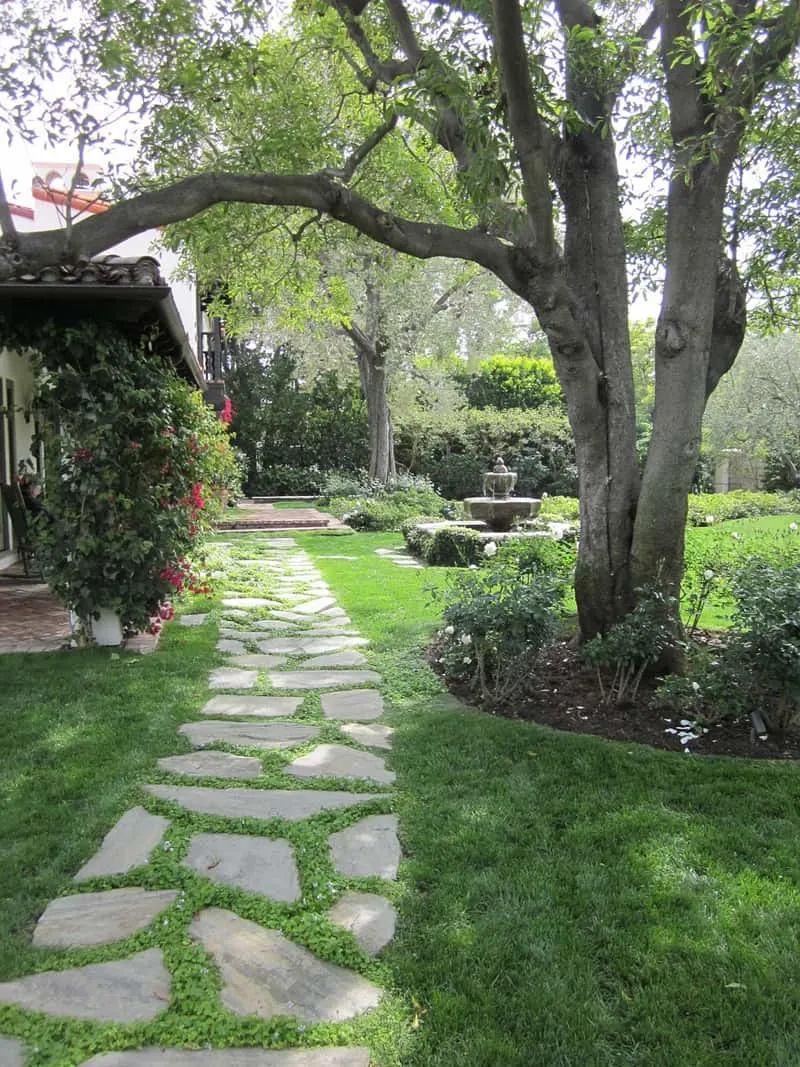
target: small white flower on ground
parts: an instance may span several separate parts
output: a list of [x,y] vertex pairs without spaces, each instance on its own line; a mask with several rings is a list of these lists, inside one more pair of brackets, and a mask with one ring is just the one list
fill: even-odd
[[741,534],[737,532],[733,532],[732,534],[732,538],[736,540],[740,540],[741,538]]
[[483,549],[483,554],[488,557],[492,557],[496,554],[497,550],[497,543],[490,541],[486,543]]
[[454,626],[450,625],[449,625],[445,627],[444,632],[447,635],[453,635],[455,631]]
[[797,530],[798,526],[797,522],[794,522],[790,523],[789,528],[791,530]]
[[470,634],[462,634],[460,638],[460,642],[464,645],[468,645],[472,642],[472,638]]
[[708,569],[704,572],[704,576],[706,580],[710,580],[714,578],[714,574],[713,570],[709,569]]
[[705,522],[708,524],[713,524],[715,516],[710,514],[705,516]]

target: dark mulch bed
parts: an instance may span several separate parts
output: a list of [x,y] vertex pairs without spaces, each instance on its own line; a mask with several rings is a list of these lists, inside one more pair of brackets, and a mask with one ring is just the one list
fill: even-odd
[[[595,671],[583,665],[575,645],[560,641],[547,650],[539,662],[536,687],[516,702],[484,709],[494,714],[531,721],[560,730],[595,735],[622,742],[634,742],[658,748],[700,755],[777,759],[800,759],[800,729],[794,727],[781,738],[771,735],[764,741],[756,737],[749,720],[727,721],[709,726],[707,732],[684,746],[677,735],[664,732],[678,726],[684,716],[650,707],[654,683],[644,679],[635,702],[619,706],[602,703]],[[458,688],[453,691],[463,700],[474,705],[475,699]]]

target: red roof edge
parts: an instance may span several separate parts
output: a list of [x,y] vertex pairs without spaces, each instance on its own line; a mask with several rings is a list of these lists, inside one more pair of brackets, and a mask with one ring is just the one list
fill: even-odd
[[52,203],[58,206],[65,206],[69,203],[73,210],[94,213],[104,213],[110,205],[98,198],[88,199],[75,192],[70,196],[61,191],[39,186],[33,188],[33,195],[35,199],[45,202]]
[[11,214],[25,219],[32,220],[35,218],[35,212],[32,208],[11,203],[8,206]]

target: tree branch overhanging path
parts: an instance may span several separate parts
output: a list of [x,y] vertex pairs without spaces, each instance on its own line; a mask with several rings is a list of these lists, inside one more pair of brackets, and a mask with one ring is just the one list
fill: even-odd
[[[528,303],[548,338],[575,436],[581,491],[581,539],[575,592],[584,636],[604,631],[631,608],[636,588],[659,583],[665,593],[677,593],[682,569],[686,501],[699,449],[701,420],[708,396],[737,355],[744,331],[744,296],[739,276],[725,254],[728,182],[734,163],[743,158],[755,106],[768,106],[771,89],[796,59],[800,20],[797,0],[737,0],[732,4],[659,0],[650,12],[623,4],[560,0],[541,17],[517,0],[444,5],[439,20],[400,0],[330,0],[329,4],[299,7],[294,32],[309,50],[324,48],[343,59],[359,92],[383,103],[383,122],[328,164],[297,174],[241,167],[209,171],[188,160],[192,173],[121,202],[107,212],[73,224],[68,242],[63,232],[3,235],[0,276],[34,273],[46,265],[96,255],[118,241],[155,226],[184,223],[215,206],[234,203],[305,209],[333,218],[379,244],[422,260],[440,256],[470,261],[491,272]],[[617,131],[620,102],[644,83],[664,105],[669,121],[646,145],[654,184],[666,174],[658,258],[666,273],[656,347],[656,406],[651,446],[641,479],[637,463],[628,313],[631,224],[623,219]],[[395,209],[391,185],[374,185],[365,173],[390,143],[414,130],[450,162],[451,218]]]

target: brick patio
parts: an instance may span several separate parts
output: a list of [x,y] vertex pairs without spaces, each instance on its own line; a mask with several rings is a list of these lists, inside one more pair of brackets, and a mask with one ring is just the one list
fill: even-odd
[[56,651],[69,644],[71,634],[68,613],[54,598],[44,583],[24,579],[21,566],[16,565],[0,573],[0,653]]

